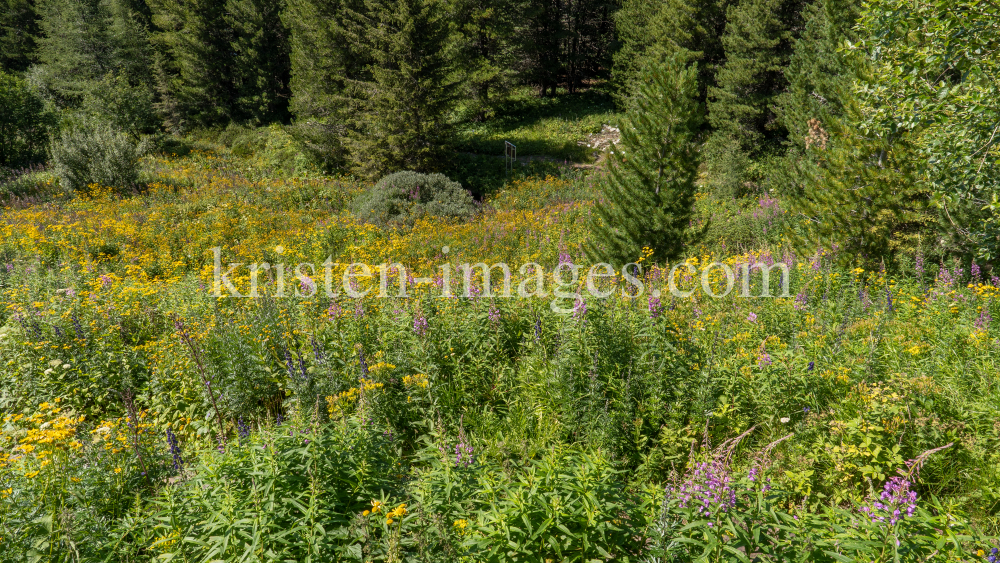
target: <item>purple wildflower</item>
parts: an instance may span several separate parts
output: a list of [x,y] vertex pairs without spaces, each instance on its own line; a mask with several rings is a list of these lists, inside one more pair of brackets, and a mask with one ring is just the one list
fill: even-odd
[[709,517],[714,513],[725,512],[735,506],[736,502],[735,490],[730,485],[731,475],[727,466],[720,459],[697,463],[676,492],[675,496],[681,508],[693,508],[700,516]]
[[911,483],[906,478],[899,476],[893,476],[885,483],[883,491],[877,499],[873,499],[868,505],[863,506],[861,510],[870,518],[872,523],[888,523],[891,527],[904,518],[913,516],[917,506],[917,493],[910,490]]
[[413,326],[413,330],[417,335],[422,337],[426,335],[428,331],[428,322],[425,317],[421,316],[414,317]]
[[796,295],[793,306],[795,310],[799,310],[800,311],[805,309],[808,303],[808,297],[804,290]]
[[989,325],[992,320],[992,318],[988,309],[984,307],[981,311],[979,316],[974,324],[975,329],[982,331],[986,331],[989,329]]
[[748,321],[754,323],[757,321],[757,317],[756,313],[752,312],[750,312],[747,318]]
[[657,319],[661,315],[663,306],[661,301],[658,297],[654,297],[651,295],[648,299],[648,307],[650,318]]

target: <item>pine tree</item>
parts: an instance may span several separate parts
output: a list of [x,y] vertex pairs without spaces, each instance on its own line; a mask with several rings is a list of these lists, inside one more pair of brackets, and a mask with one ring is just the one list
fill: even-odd
[[41,35],[38,40],[38,54],[41,67],[40,80],[48,94],[52,95],[61,105],[75,105],[80,103],[91,85],[112,69],[111,51],[108,47],[107,24],[108,17],[105,4],[100,0],[39,0],[37,5]]
[[615,15],[616,32],[620,45],[614,56],[612,79],[617,94],[621,97],[626,97],[641,69],[651,62],[660,62],[679,53],[687,60],[697,60],[699,64],[699,97],[702,102],[706,101],[707,89],[710,84],[714,84],[716,72],[724,59],[721,38],[725,28],[726,8],[731,0],[696,1],[692,0],[625,0]]
[[160,96],[159,109],[164,115],[169,128],[177,132],[191,125],[208,125],[227,122],[233,114],[233,103],[237,95],[233,77],[234,65],[232,47],[233,31],[225,22],[226,0],[150,0],[157,32],[153,36],[153,41],[161,53],[157,60],[158,91]]
[[33,0],[0,0],[0,71],[13,72],[24,72],[36,59],[36,44],[35,39],[39,33],[38,21]]
[[38,7],[41,34],[38,40],[38,57],[40,64],[35,76],[45,89],[62,106],[77,107],[90,92],[103,87],[104,81],[118,77],[126,81],[130,86],[149,91],[152,86],[148,70],[152,59],[148,37],[149,13],[143,0],[39,0]]
[[343,139],[346,134],[346,124],[350,116],[350,105],[348,101],[348,86],[351,82],[370,78],[365,70],[371,61],[370,54],[355,40],[350,31],[352,20],[362,16],[366,11],[363,0],[289,0],[282,18],[290,33],[291,96],[289,109],[295,117],[294,133],[316,158],[332,168],[344,165],[346,157]]
[[695,181],[698,165],[697,151],[698,131],[703,119],[703,110],[697,99],[697,68],[683,64],[683,56],[677,56],[644,69],[621,128],[621,143],[612,146],[607,173],[599,183],[600,197],[593,229],[592,243],[587,250],[589,258],[619,265],[635,261],[645,246],[653,250],[653,260],[668,260],[680,254],[686,241],[694,201]]
[[288,113],[290,70],[290,34],[281,17],[285,2],[269,0],[229,0],[226,5],[226,22],[233,31],[233,38],[230,44],[233,52],[233,77],[235,96],[233,111],[235,119],[261,124],[276,121],[288,121]]
[[751,161],[780,149],[787,133],[778,121],[776,112],[777,98],[788,85],[783,74],[791,56],[793,39],[801,26],[802,0],[743,0],[727,9],[727,25],[721,41],[725,52],[725,62],[716,75],[716,86],[709,89],[708,118],[714,131],[706,147],[709,175],[717,192],[728,195],[740,195],[745,189]]
[[858,105],[846,96],[844,117],[831,119],[826,130],[814,129],[809,148],[810,158],[798,160],[796,171],[802,185],[788,197],[793,217],[788,234],[798,252],[809,256],[819,250],[834,251],[837,259],[846,264],[872,268],[884,263],[891,264],[900,250],[917,248],[921,236],[934,231],[936,220],[929,208],[929,190],[920,186],[913,167],[915,153],[909,133],[903,130],[863,132],[851,124],[858,119]]
[[561,2],[557,0],[534,0],[528,4],[523,25],[519,30],[521,41],[519,51],[522,56],[522,65],[520,71],[522,82],[538,85],[541,95],[555,95],[557,87],[562,77],[561,47],[566,35],[562,14]]
[[348,146],[357,171],[371,178],[393,171],[406,170],[433,172],[442,169],[453,131],[448,117],[461,93],[461,83],[456,74],[456,43],[454,33],[440,0],[367,0],[368,16],[359,16],[352,33],[371,54],[373,62],[368,68],[372,79],[353,82],[351,86],[353,105],[357,112],[349,132]]

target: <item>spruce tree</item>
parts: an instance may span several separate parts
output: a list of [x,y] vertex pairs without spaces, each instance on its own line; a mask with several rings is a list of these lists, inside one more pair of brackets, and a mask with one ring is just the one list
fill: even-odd
[[36,48],[35,39],[39,33],[38,21],[33,0],[0,0],[0,71],[13,72],[24,72],[36,59]]
[[448,118],[462,92],[456,70],[456,42],[454,33],[441,0],[367,0],[367,15],[359,15],[352,33],[371,54],[373,63],[368,67],[371,79],[351,82],[351,95],[355,112],[348,136],[348,146],[357,171],[369,177],[378,177],[388,172],[407,170],[434,172],[442,168],[451,140],[453,130]]
[[736,197],[745,191],[751,161],[779,150],[787,133],[778,121],[776,112],[777,98],[788,86],[784,74],[791,55],[793,39],[800,28],[802,0],[743,0],[728,7],[726,28],[722,40],[726,61],[716,74],[716,86],[709,89],[708,118],[714,131],[706,147],[709,175],[716,192]]
[[779,96],[776,109],[782,125],[788,132],[789,157],[799,159],[814,140],[811,134],[817,127],[826,127],[843,114],[843,98],[852,85],[854,75],[845,53],[837,51],[848,41],[857,40],[852,28],[858,16],[860,2],[856,0],[820,0],[807,6],[804,12],[805,25],[803,33],[796,41],[785,75],[789,83],[787,91]]
[[698,131],[703,119],[703,108],[697,100],[698,90],[697,69],[691,65],[684,65],[682,56],[675,56],[662,63],[648,66],[643,71],[620,129],[622,142],[612,146],[608,161],[608,171],[599,183],[600,196],[592,226],[593,236],[586,252],[591,259],[621,265],[638,259],[644,246],[652,249],[654,260],[669,260],[680,254],[686,241],[693,206],[698,162]]
[[708,86],[714,84],[716,72],[723,61],[723,52],[721,38],[725,28],[726,8],[732,0],[710,0],[706,1],[686,0],[625,0],[615,15],[616,32],[619,43],[619,47],[615,54],[611,81],[619,98],[627,97],[632,82],[647,64],[662,61],[678,53],[686,60],[697,60],[699,64],[699,83],[700,101],[705,102]]
[[233,106],[233,114],[236,119],[261,124],[276,121],[287,121],[288,115],[290,68],[290,34],[281,17],[285,2],[269,0],[229,0],[226,5],[226,23],[233,31],[231,46],[234,67],[232,75],[235,98]]
[[44,86],[45,91],[61,105],[76,105],[80,103],[93,82],[112,70],[112,57],[107,30],[108,15],[105,4],[100,0],[39,0],[37,5],[41,35],[38,40],[38,52],[40,67],[37,77]]
[[350,111],[347,88],[351,82],[368,78],[365,69],[371,61],[370,54],[351,36],[351,22],[366,11],[363,0],[289,0],[282,18],[290,33],[290,110],[295,118],[294,133],[319,161],[323,161],[331,168],[343,165],[346,158],[343,140]]
[[153,20],[158,30],[152,37],[159,50],[156,67],[160,100],[159,107],[171,129],[181,129],[188,125],[210,125],[235,121],[247,121],[257,124],[285,119],[287,114],[289,71],[289,35],[280,17],[285,3],[262,0],[150,0],[153,11]]
[[465,76],[466,86],[470,96],[466,111],[475,121],[482,121],[492,116],[498,103],[502,102],[515,83],[516,48],[517,44],[515,30],[526,2],[522,0],[459,0],[456,4],[456,18],[460,35],[459,64]]

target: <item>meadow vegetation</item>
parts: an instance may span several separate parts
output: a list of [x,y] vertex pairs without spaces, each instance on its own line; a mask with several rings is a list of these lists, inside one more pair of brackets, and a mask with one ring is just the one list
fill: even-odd
[[[413,285],[407,298],[276,297],[273,279],[262,284],[261,299],[213,298],[212,248],[220,245],[224,262],[401,262],[432,278],[442,262],[538,262],[550,271],[561,262],[582,261],[595,192],[592,176],[514,177],[466,222],[427,215],[387,230],[354,219],[350,204],[369,187],[347,177],[262,175],[254,157],[238,157],[221,146],[180,156],[146,156],[141,166],[149,188],[132,196],[94,185],[74,197],[51,191],[46,204],[4,211],[1,285],[4,297],[0,335],[3,382],[2,552],[4,560],[589,561],[775,560],[780,561],[986,561],[994,547],[1000,491],[995,325],[997,281],[977,267],[919,261],[895,272],[841,268],[829,251],[801,256],[781,247],[788,213],[771,198],[727,207],[703,192],[697,196],[695,221],[712,221],[716,233],[749,232],[752,238],[721,235],[676,262],[646,267],[641,296],[619,279],[607,280],[610,298],[567,298],[568,316],[552,312],[550,296],[525,300],[483,296],[480,277],[471,297],[442,298],[435,283]],[[669,266],[728,263],[790,264],[789,297],[672,297],[666,290]],[[289,269],[287,283],[301,294],[322,283],[322,273],[297,279]],[[247,288],[247,268],[232,276],[238,289]],[[760,295],[760,275],[752,275],[752,295]],[[682,290],[699,282],[677,275]]]

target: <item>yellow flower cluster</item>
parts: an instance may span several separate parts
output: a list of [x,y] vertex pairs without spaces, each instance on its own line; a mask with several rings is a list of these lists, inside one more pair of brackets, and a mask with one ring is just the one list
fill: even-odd
[[384,513],[387,524],[393,524],[395,520],[399,520],[407,514],[406,504],[404,503],[399,504],[395,509],[387,510],[385,504],[378,500],[372,500],[371,503],[372,507],[371,510],[366,510],[361,514],[366,517],[370,515],[373,516],[380,513]]
[[359,386],[349,389],[334,396],[327,396],[326,399],[328,412],[332,417],[344,414],[346,408],[356,402],[363,393],[372,392],[382,389],[384,384],[365,379],[359,379]]
[[427,375],[418,373],[418,374],[404,376],[403,382],[406,387],[417,387],[425,389],[429,386],[429,380]]

